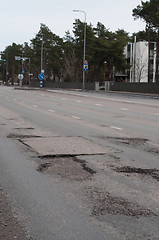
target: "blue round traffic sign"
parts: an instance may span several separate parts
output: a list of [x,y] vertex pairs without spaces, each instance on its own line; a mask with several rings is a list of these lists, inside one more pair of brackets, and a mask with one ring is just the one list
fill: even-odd
[[42,80],[43,80],[45,76],[44,75],[43,73],[40,73],[38,76],[39,79]]

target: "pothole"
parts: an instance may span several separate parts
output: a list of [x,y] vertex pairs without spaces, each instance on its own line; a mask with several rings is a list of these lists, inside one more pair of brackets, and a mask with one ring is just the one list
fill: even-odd
[[23,139],[26,138],[38,138],[41,136],[30,135],[16,134],[11,134],[13,133],[10,134],[6,137],[11,138]]
[[25,128],[15,128],[13,129],[20,130],[33,130],[35,129],[31,127],[27,127]]
[[[69,180],[81,181],[89,179],[92,175],[94,173],[96,173],[93,170],[88,167],[84,161],[80,162],[79,162],[77,158],[73,157],[69,156],[71,157],[59,157],[49,158],[49,162],[47,157],[47,162],[45,162],[42,164],[40,164],[37,170],[41,172],[46,172],[50,174],[54,174],[58,175],[62,178]],[[45,161],[46,161],[46,159],[42,159]]]
[[115,168],[116,173],[117,172],[127,173],[131,174],[135,173],[143,175],[147,175],[150,176],[158,181],[159,181],[159,170],[155,169],[147,169],[137,168],[126,166],[122,167]]
[[150,148],[145,150],[147,150],[147,152],[152,153],[159,154],[159,149],[157,148]]
[[139,138],[129,138],[115,137],[117,138],[108,137],[108,139],[111,139],[116,141],[117,142],[127,145],[135,145],[136,146],[145,144],[148,140],[149,139]]
[[92,214],[97,216],[102,215],[108,215],[106,214],[115,215],[122,215],[136,217],[141,217],[141,216],[145,217],[152,216],[156,216],[153,212],[148,209],[145,209],[141,207],[136,204],[129,202],[122,198],[118,197],[110,196],[110,194],[104,191],[97,190],[93,190],[92,192],[91,190],[91,197],[95,203],[94,205]]

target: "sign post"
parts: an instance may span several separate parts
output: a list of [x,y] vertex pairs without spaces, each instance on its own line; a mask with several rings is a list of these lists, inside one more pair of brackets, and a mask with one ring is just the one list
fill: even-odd
[[44,74],[45,73],[40,73],[38,76],[38,77],[40,81],[40,87],[42,90],[43,85],[43,81],[45,77]]
[[19,86],[22,87],[23,83],[22,81],[24,77],[23,74],[19,74],[18,77],[18,78],[20,81],[19,82]]

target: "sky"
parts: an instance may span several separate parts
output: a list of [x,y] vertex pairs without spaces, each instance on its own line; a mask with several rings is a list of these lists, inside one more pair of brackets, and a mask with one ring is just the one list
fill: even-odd
[[84,14],[81,12],[73,12],[73,10],[80,10],[85,11],[86,15],[86,21],[89,25],[90,23],[95,27],[99,21],[100,22],[105,25],[106,28],[113,32],[119,29],[123,29],[129,33],[137,32],[145,29],[145,23],[140,20],[133,21],[135,20],[132,16],[132,10],[141,4],[141,0],[42,0],[5,0],[1,1],[0,10],[1,8],[0,14],[1,18],[0,25],[0,51],[4,51],[7,46],[12,45],[13,42],[17,44],[22,44],[26,42],[30,43],[30,39],[33,39],[38,32],[40,28],[41,23],[45,24],[53,33],[61,37],[65,37],[65,32],[69,30],[72,34],[74,20],[77,19],[84,21]]

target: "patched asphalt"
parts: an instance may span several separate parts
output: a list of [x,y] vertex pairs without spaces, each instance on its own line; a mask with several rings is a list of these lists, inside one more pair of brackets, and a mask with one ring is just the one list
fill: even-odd
[[33,149],[35,151],[41,156],[59,156],[64,155],[68,156],[85,155],[104,154],[108,153],[109,149],[107,147],[103,147],[97,144],[96,144],[89,140],[81,137],[49,137],[37,138],[32,137],[34,138],[27,138],[21,139],[22,142]]

